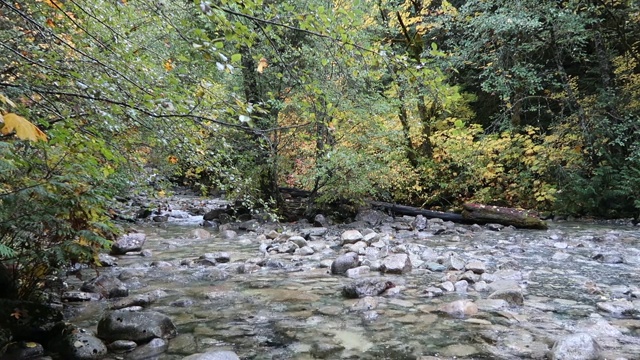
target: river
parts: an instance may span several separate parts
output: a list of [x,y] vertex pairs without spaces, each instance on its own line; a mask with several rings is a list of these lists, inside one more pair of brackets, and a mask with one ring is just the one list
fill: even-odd
[[[640,270],[640,227],[578,223],[551,223],[548,231],[505,229],[498,231],[445,224],[451,231],[436,235],[428,231],[419,232],[388,224],[373,229],[386,245],[379,253],[400,252],[411,254],[413,269],[409,273],[393,275],[372,271],[362,276],[383,277],[395,285],[393,291],[368,299],[346,299],[341,288],[355,280],[344,276],[332,275],[326,266],[345,250],[340,245],[340,233],[349,227],[327,229],[327,233],[311,241],[315,251],[309,255],[260,251],[260,245],[266,238],[261,233],[274,230],[282,234],[299,234],[305,225],[274,225],[229,237],[212,231],[210,237],[193,221],[178,221],[161,224],[143,224],[135,227],[148,235],[144,248],[152,251],[152,256],[127,255],[119,257],[118,266],[99,270],[104,273],[127,274],[125,282],[133,295],[160,289],[163,295],[151,308],[169,316],[177,326],[179,335],[170,341],[168,351],[156,359],[180,359],[187,355],[211,349],[233,349],[242,359],[538,359],[545,358],[557,339],[576,332],[587,333],[601,346],[601,357],[609,359],[640,359]],[[470,281],[469,289],[433,294],[427,290],[460,275],[460,271],[432,268],[452,256],[465,262],[476,261],[487,267],[480,286]],[[106,307],[104,302],[72,306],[70,322],[93,330]],[[492,283],[514,282],[524,296],[523,306],[489,299]],[[452,316],[440,310],[443,305],[462,298],[477,304],[478,311],[466,316]],[[208,266],[195,262],[204,253],[228,252],[231,262]]]

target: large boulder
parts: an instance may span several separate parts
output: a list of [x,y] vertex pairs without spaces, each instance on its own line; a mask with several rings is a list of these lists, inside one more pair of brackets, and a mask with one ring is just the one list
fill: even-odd
[[143,233],[128,233],[118,238],[112,245],[111,254],[116,255],[123,255],[127,253],[127,252],[140,251],[146,240],[146,235]]
[[102,274],[84,283],[81,287],[81,291],[100,294],[103,298],[115,298],[128,296],[128,289],[121,280],[112,275]]
[[116,310],[105,315],[98,323],[98,337],[109,342],[120,340],[130,340],[139,343],[144,343],[156,338],[168,339],[176,336],[177,332],[176,327],[168,316],[154,311],[140,311]]

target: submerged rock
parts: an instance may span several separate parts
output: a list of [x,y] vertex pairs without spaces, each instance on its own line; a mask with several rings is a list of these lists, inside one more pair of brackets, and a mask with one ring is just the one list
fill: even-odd
[[231,351],[213,351],[205,353],[195,354],[183,358],[183,360],[240,360],[239,356],[235,352]]
[[452,302],[445,304],[439,307],[438,310],[447,314],[453,317],[461,318],[463,317],[476,315],[478,311],[478,307],[473,301],[469,300],[457,300]]

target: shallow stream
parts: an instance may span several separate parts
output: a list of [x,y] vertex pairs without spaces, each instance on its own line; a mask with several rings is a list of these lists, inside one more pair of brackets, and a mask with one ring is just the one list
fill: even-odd
[[[632,226],[602,226],[577,223],[553,223],[548,231],[514,230],[492,231],[484,228],[459,234],[435,235],[407,231],[391,233],[389,251],[400,248],[423,257],[441,257],[452,252],[466,260],[478,260],[501,279],[515,280],[524,291],[524,306],[506,306],[487,300],[488,291],[446,292],[443,296],[430,297],[424,289],[443,283],[448,271],[431,271],[423,265],[414,266],[410,274],[384,275],[372,270],[369,276],[383,277],[396,285],[394,291],[374,299],[373,303],[363,309],[361,300],[343,298],[341,288],[355,279],[330,274],[326,262],[342,253],[337,236],[325,236],[326,248],[311,255],[265,254],[259,251],[261,228],[254,232],[239,232],[237,237],[227,240],[214,231],[211,238],[201,239],[192,235],[198,226],[188,222],[170,224],[140,225],[137,229],[148,234],[144,248],[152,251],[152,256],[127,255],[119,257],[118,266],[100,271],[118,274],[128,271],[127,283],[132,296],[158,289],[167,294],[151,307],[171,317],[178,328],[179,336],[170,341],[169,350],[157,359],[176,359],[212,348],[233,350],[243,359],[530,359],[543,359],[558,337],[575,332],[587,332],[601,345],[604,358],[640,359],[640,228]],[[94,330],[107,305],[101,301],[78,307],[72,322]],[[438,311],[441,305],[459,299],[471,299],[479,306],[478,314],[457,318]],[[189,261],[207,253],[228,252],[232,262],[213,266],[199,265]],[[598,303],[615,303],[615,299],[626,299],[634,308],[621,311],[599,309]],[[266,256],[271,260],[264,266],[252,265]],[[281,224],[277,230],[294,232]],[[394,231],[390,228],[375,230],[379,233]]]

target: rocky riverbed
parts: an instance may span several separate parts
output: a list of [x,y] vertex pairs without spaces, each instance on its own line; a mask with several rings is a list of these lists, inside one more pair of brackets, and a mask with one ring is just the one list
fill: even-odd
[[[171,210],[161,214],[167,218],[134,225],[138,240],[122,245],[112,258],[105,257],[98,280],[95,271],[87,269],[66,281],[65,314],[67,320],[91,336],[97,332],[112,359],[315,359],[638,359],[640,355],[640,230],[639,226],[552,222],[549,230],[519,230],[498,225],[465,226],[419,217],[393,218],[371,209],[361,212],[354,223],[334,226],[319,218],[317,223],[300,222],[293,224],[261,223],[255,220],[225,224],[214,230],[201,228],[202,216],[182,205],[182,210]],[[134,324],[121,333],[118,326],[128,322]]]

